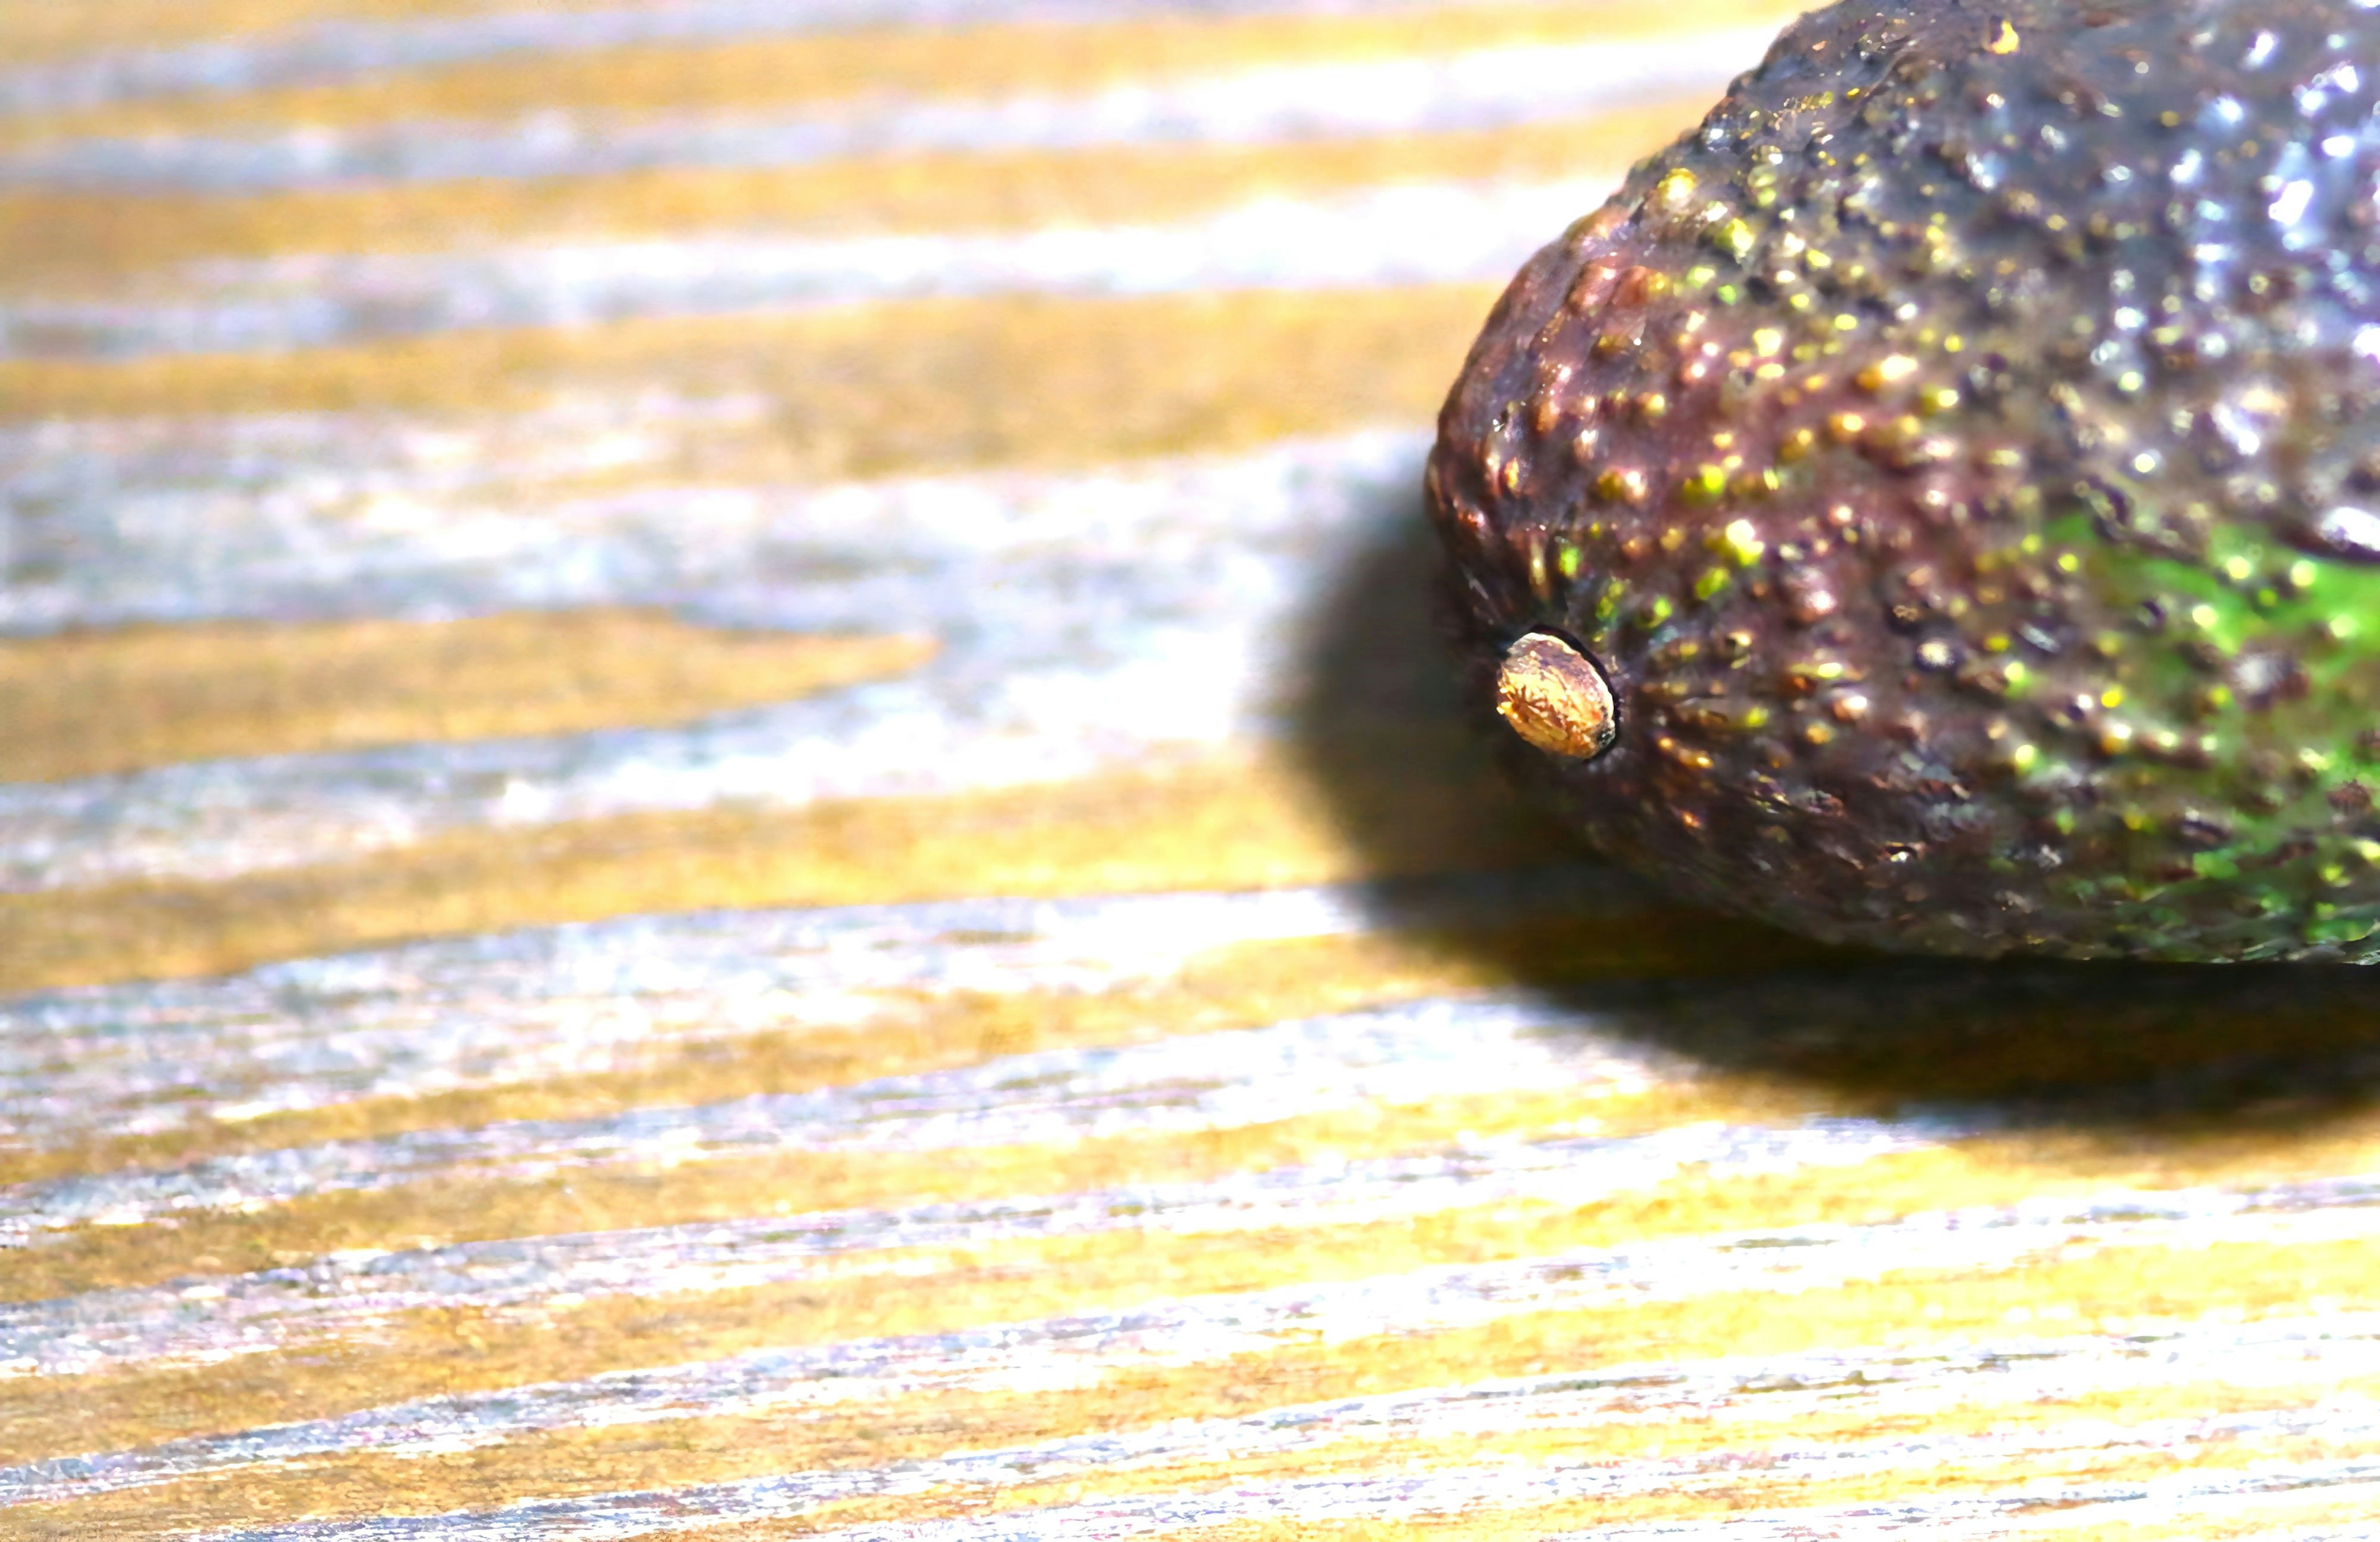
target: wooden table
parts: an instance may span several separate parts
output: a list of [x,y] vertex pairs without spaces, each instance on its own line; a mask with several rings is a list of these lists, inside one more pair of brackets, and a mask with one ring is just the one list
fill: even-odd
[[1758,55],[1775,5],[1032,0],[0,0],[0,1524],[40,1538],[1355,1538],[2366,1536],[2380,1504],[2380,1070],[2365,976],[1932,965],[1847,957],[1674,906],[1593,862],[1504,791],[1435,650],[1415,490],[1430,414],[1500,279]]

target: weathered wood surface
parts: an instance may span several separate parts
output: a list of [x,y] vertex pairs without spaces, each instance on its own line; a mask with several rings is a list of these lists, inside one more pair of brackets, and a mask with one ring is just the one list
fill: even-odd
[[0,45],[0,1536],[471,1538],[2350,1536],[2380,1508],[2380,1014],[2362,976],[1944,967],[1845,958],[1660,904],[1512,807],[1453,713],[1425,622],[1413,485],[1430,413],[1501,276],[1758,54],[1776,6],[956,0],[4,0]]

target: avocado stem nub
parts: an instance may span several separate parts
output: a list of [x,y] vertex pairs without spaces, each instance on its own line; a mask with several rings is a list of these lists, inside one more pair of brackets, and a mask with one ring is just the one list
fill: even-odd
[[1517,639],[1506,652],[1497,680],[1497,710],[1524,741],[1548,753],[1584,760],[1596,759],[1609,749],[1617,735],[1616,701],[1604,674],[1592,660],[1566,640],[1549,632],[1533,631]]

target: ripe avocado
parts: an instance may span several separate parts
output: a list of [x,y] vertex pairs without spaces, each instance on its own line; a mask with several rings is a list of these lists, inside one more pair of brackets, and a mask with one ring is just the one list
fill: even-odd
[[1483,702],[1496,703],[1563,805],[1603,848],[1694,898],[1830,940],[1925,952],[2202,961],[2380,956],[2380,11],[2343,0],[1845,0],[1796,22],[1694,132],[1634,170],[1620,194],[1530,261],[1498,304],[1445,407],[1426,491],[1448,554],[1448,608]]

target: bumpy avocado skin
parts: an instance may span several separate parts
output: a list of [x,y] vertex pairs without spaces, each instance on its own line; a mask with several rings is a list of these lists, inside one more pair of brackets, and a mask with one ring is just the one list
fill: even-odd
[[1615,200],[1535,257],[1501,298],[1446,406],[1427,490],[1450,559],[1450,608],[1486,699],[1506,647],[1535,628],[1566,633],[1602,667],[1619,707],[1617,741],[1591,761],[1529,752],[1558,796],[1602,847],[1698,900],[1828,939],[1912,951],[2204,960],[2380,959],[2380,14],[2338,0],[1847,1],[1797,22],[1693,134],[1635,170]]

